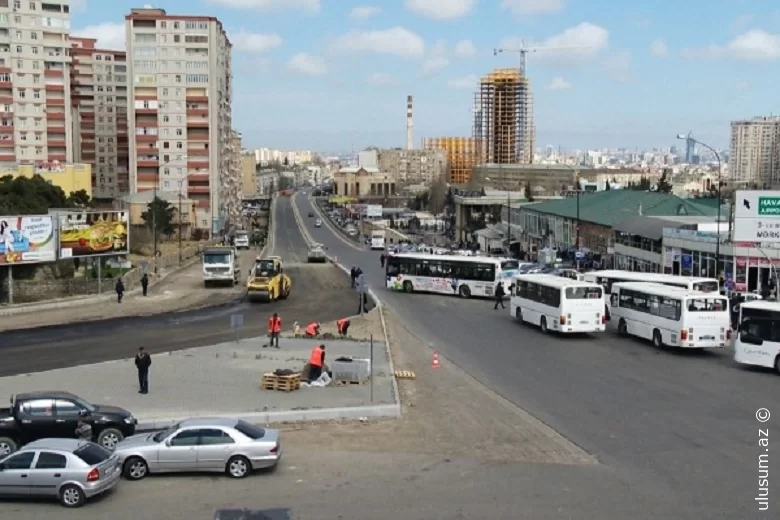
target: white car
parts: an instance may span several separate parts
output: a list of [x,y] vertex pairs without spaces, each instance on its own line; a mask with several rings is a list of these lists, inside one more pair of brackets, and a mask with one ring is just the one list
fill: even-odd
[[322,222],[321,219],[316,219],[315,222],[315,227],[320,228],[322,226]]

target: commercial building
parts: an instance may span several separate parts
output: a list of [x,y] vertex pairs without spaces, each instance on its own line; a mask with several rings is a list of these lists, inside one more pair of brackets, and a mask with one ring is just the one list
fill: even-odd
[[[195,227],[216,233],[225,226],[229,210],[238,203],[224,200],[226,192],[220,189],[236,171],[230,164],[232,130],[231,121],[231,45],[221,23],[214,17],[201,16],[169,15],[162,8],[133,9],[125,18],[129,81],[131,86],[128,125],[137,134],[130,141],[130,191],[134,193],[147,190],[180,191],[195,202],[196,214]],[[235,181],[238,194],[240,181]]]
[[472,135],[479,143],[479,163],[512,164],[529,164],[533,162],[535,142],[535,128],[533,116],[533,97],[529,80],[519,68],[496,69],[480,79],[479,90],[475,95]]
[[420,184],[429,185],[436,180],[445,178],[447,167],[447,159],[445,150],[433,149],[416,150],[412,149],[386,149],[378,151],[378,169],[394,178],[399,185]]
[[0,142],[0,163],[13,165],[17,163],[42,164],[57,168],[59,164],[73,162],[73,139],[72,132],[70,79],[68,71],[70,61],[69,52],[70,9],[67,1],[53,0],[47,2],[12,0],[1,0],[0,5],[0,54],[5,57],[0,58]]
[[129,193],[129,148],[127,118],[127,65],[125,52],[100,49],[96,48],[96,39],[70,37],[70,52],[72,63],[70,71],[74,152],[74,161],[94,164],[92,184],[94,198],[100,200],[110,200],[123,197]]
[[10,176],[31,178],[37,174],[52,185],[60,187],[66,195],[83,190],[91,198],[93,197],[92,168],[91,164],[71,164],[59,163],[55,166],[43,164],[36,165],[26,164],[11,166],[0,165],[0,177]]
[[479,186],[487,186],[504,190],[512,190],[523,189],[529,184],[533,195],[557,195],[572,188],[576,184],[574,167],[562,165],[522,164],[480,164],[473,168],[472,184]]
[[479,149],[478,144],[478,140],[472,137],[440,137],[438,138],[427,138],[423,140],[423,148],[427,150],[444,150],[447,162],[447,181],[451,184],[465,185],[471,181],[473,168],[477,163]]
[[735,121],[731,122],[731,134],[729,164],[730,179],[732,184],[738,187],[752,186],[774,188],[780,187],[780,115],[769,117],[757,117],[750,120]]
[[[455,239],[459,241],[471,241],[473,233],[477,233],[486,239],[492,234],[494,240],[505,240],[498,230],[492,230],[480,234],[479,231],[492,222],[500,220],[502,208],[507,206],[515,208],[528,203],[522,191],[515,192],[509,191],[487,191],[483,192],[456,190],[454,195],[455,225]],[[489,248],[483,247],[483,251]]]
[[359,167],[347,167],[339,170],[335,174],[333,180],[333,195],[360,198],[374,197],[378,198],[394,196],[397,194],[397,183],[393,177],[378,170]]

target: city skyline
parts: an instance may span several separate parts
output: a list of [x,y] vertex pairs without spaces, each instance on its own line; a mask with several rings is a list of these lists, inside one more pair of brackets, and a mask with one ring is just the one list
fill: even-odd
[[[597,12],[580,2],[509,0],[492,2],[468,0],[413,0],[390,2],[332,4],[315,0],[205,0],[194,5],[175,0],[153,5],[175,13],[216,16],[224,23],[234,51],[234,126],[243,133],[245,146],[347,151],[371,145],[392,147],[405,145],[406,95],[415,96],[415,146],[425,137],[471,134],[472,98],[479,77],[498,67],[517,67],[519,53],[493,54],[493,48],[518,48],[521,37],[526,45],[545,49],[528,55],[528,75],[533,90],[537,149],[550,145],[570,149],[607,148],[660,148],[675,145],[675,135],[692,131],[695,137],[718,148],[728,148],[730,121],[772,114],[774,100],[771,62],[780,60],[780,12],[776,3],[764,0],[749,2],[726,0],[708,3],[706,24],[696,3],[650,9],[610,2]],[[97,38],[100,47],[124,49],[124,15],[142,2],[73,1],[72,35]],[[762,82],[754,81],[760,71]]]

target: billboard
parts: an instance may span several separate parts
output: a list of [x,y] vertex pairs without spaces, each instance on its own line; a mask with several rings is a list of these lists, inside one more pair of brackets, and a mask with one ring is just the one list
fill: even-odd
[[26,264],[56,261],[56,245],[54,219],[50,216],[26,216],[0,217],[0,265]]
[[104,255],[123,255],[129,253],[128,224],[129,214],[124,211],[86,211],[82,212],[68,212],[59,214],[59,240],[60,258],[64,259],[78,257],[84,257]]
[[383,214],[383,209],[382,205],[365,205],[365,216],[368,218],[381,218]]
[[780,243],[780,191],[771,191],[751,190],[749,191],[737,191],[735,196],[734,217],[733,241],[738,242],[767,243]]

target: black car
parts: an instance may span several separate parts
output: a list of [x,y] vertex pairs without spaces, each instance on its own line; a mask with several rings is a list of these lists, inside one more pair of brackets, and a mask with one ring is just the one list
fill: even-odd
[[314,217],[314,213],[313,212],[309,212],[308,215],[309,218],[313,218]]
[[71,393],[60,391],[40,391],[12,395],[10,408],[0,408],[0,456],[13,452],[25,444],[42,438],[74,438],[80,414],[92,426],[93,440],[111,451],[118,442],[135,433],[137,421],[129,411],[115,406],[93,404]]

